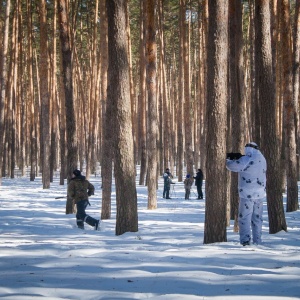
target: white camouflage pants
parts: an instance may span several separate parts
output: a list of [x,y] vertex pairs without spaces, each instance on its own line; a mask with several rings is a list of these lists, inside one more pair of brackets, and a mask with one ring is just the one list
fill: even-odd
[[251,231],[252,229],[253,243],[257,244],[261,244],[262,226],[263,219],[262,221],[263,205],[264,199],[250,199],[240,198],[239,209],[239,219],[238,217],[239,225],[240,243],[242,244],[246,242],[251,242]]

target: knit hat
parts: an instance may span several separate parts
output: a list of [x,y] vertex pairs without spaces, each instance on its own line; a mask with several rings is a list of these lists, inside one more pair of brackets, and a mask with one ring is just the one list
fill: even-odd
[[77,177],[81,175],[81,171],[77,169],[76,168],[73,172],[73,174]]
[[257,149],[259,148],[257,144],[255,142],[251,142],[247,144],[246,143],[245,147],[251,147]]

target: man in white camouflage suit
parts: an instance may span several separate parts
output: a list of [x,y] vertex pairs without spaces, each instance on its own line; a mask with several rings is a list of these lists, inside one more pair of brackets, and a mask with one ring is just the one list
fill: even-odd
[[250,244],[251,238],[251,230],[252,228],[253,244],[261,244],[262,226],[263,203],[266,196],[266,169],[267,171],[266,159],[260,151],[257,144],[252,142],[245,145],[245,154],[238,159],[226,159],[226,166],[228,170],[239,173],[238,182],[238,187],[240,200],[239,207],[239,225],[240,243],[244,246]]

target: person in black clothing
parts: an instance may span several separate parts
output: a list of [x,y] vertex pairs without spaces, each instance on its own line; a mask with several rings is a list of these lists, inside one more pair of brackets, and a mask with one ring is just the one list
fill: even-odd
[[198,172],[197,172],[195,177],[193,177],[195,180],[195,184],[197,187],[198,198],[196,199],[203,199],[202,186],[203,180],[204,178],[203,173],[201,169],[198,169]]
[[166,168],[164,175],[163,173],[164,183],[163,198],[170,199],[171,199],[169,195],[170,189],[170,185],[172,181],[171,178],[173,178],[172,174],[170,172],[169,168]]

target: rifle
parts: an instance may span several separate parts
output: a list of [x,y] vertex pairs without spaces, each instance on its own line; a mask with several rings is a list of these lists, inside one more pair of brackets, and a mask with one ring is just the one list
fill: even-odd
[[236,153],[230,152],[232,153],[227,153],[226,156],[227,159],[233,160],[237,160],[243,156],[245,156],[240,153]]

